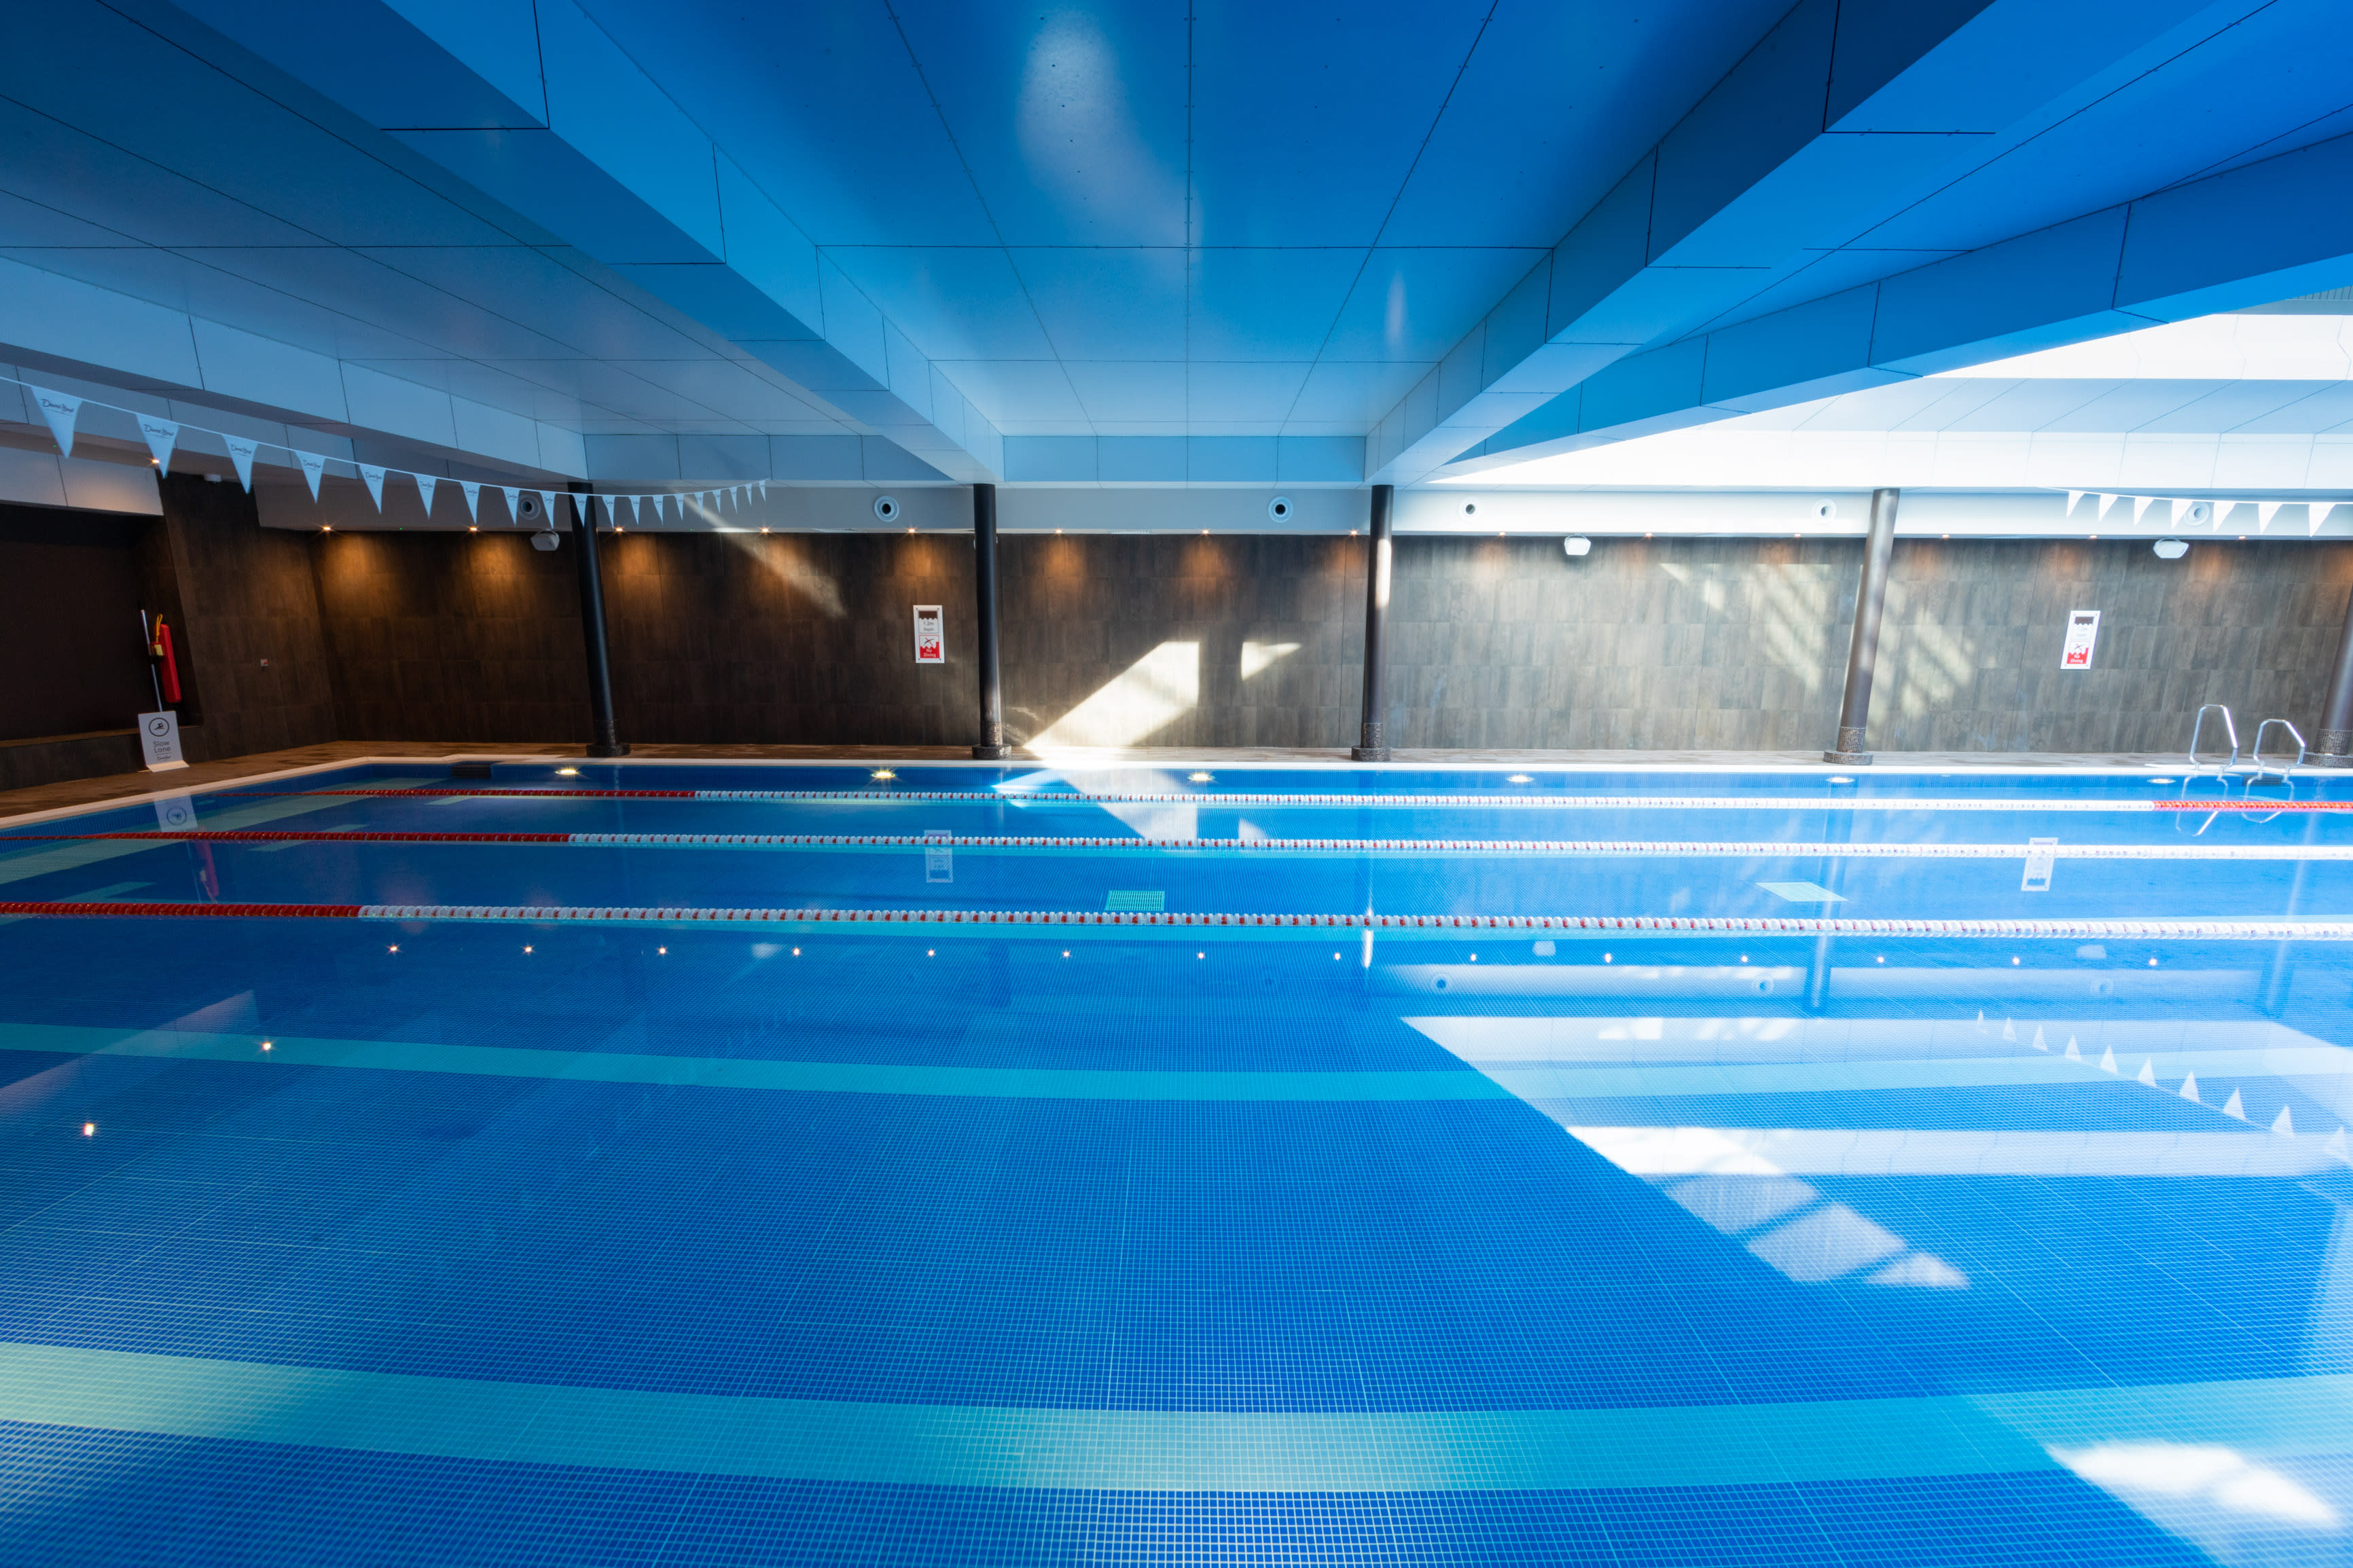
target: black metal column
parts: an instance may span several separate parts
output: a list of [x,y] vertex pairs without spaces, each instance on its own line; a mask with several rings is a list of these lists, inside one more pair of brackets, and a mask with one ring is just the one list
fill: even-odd
[[2333,675],[2310,763],[2335,767],[2353,767],[2353,600],[2348,600],[2346,622],[2341,635]]
[[997,508],[994,484],[982,483],[972,486],[975,552],[976,619],[978,644],[977,652],[980,741],[972,747],[974,757],[986,760],[1002,760],[1011,754],[1005,737],[999,658]]
[[1359,742],[1351,750],[1352,759],[1361,762],[1387,762],[1392,755],[1385,731],[1383,649],[1386,618],[1391,593],[1392,556],[1391,519],[1394,486],[1382,484],[1372,487],[1367,546],[1367,595],[1364,630],[1363,703]]
[[593,505],[586,487],[576,487],[572,491],[575,518],[576,563],[581,601],[581,616],[592,722],[592,738],[586,752],[590,757],[616,757],[628,754],[629,747],[618,739],[610,677],[607,634]]
[[1866,734],[1883,603],[1896,517],[1899,490],[1880,488],[1873,492],[1870,521],[1835,746],[1824,753],[1825,762],[1843,765],[1868,765],[1873,760],[1866,747]]

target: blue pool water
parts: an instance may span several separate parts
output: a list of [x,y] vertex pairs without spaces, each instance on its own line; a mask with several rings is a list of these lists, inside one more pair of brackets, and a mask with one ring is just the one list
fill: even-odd
[[2352,817],[2333,781],[2264,791],[2177,777],[1640,773],[1013,769],[501,764],[485,780],[427,763],[355,767],[0,829],[0,1561],[14,1563],[2317,1563],[2353,1561]]

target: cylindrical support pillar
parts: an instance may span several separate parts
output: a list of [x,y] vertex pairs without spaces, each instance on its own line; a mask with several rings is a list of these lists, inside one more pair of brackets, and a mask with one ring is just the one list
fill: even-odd
[[1873,491],[1870,521],[1835,746],[1824,753],[1825,762],[1843,765],[1868,765],[1873,760],[1867,749],[1866,735],[1883,603],[1896,519],[1899,490],[1884,487]]
[[2353,767],[2353,599],[2348,599],[2346,621],[2340,637],[2335,666],[2315,745],[2307,761],[2313,763],[2335,767]]
[[1381,483],[1371,490],[1367,547],[1367,594],[1364,629],[1363,700],[1359,742],[1351,750],[1352,759],[1361,762],[1387,762],[1392,753],[1386,733],[1383,650],[1386,619],[1391,594],[1392,553],[1391,517],[1395,487]]
[[1005,736],[999,658],[997,508],[994,484],[982,483],[972,486],[975,556],[976,652],[980,740],[971,748],[976,759],[1001,760],[1011,755]]
[[597,542],[589,491],[583,488],[572,491],[575,519],[576,566],[581,602],[581,616],[593,732],[586,754],[592,757],[616,757],[628,754],[629,747],[618,739],[611,681],[607,626]]

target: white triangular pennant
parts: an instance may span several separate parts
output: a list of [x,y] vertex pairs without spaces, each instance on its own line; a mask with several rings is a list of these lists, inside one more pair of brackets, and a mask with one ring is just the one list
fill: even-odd
[[2137,1081],[2147,1086],[2155,1087],[2157,1083],[2153,1069],[2153,1061],[2149,1058],[2145,1058],[2143,1066],[2137,1076]]
[[2345,1130],[2341,1126],[2324,1145],[2325,1151],[2344,1163],[2353,1163],[2353,1152],[2348,1152]]
[[2248,1120],[2244,1109],[2241,1090],[2235,1087],[2222,1110],[2224,1114],[2244,1121]]
[[2195,503],[2185,499],[2174,498],[2169,500],[2169,524],[2178,526],[2185,514]]
[[2193,1072],[2187,1076],[2178,1092],[2179,1097],[2187,1100],[2202,1103]]
[[574,492],[571,497],[575,510],[576,521],[580,525],[594,528],[595,522],[594,492]]
[[2307,536],[2317,533],[2337,507],[2347,503],[2313,502],[2307,506]]
[[469,510],[470,523],[479,523],[479,496],[481,486],[478,481],[458,481]]
[[378,510],[382,511],[383,486],[386,469],[380,466],[358,464],[359,471]]
[[417,487],[423,510],[429,519],[435,489],[438,480],[434,476],[417,474],[412,476]]
[[58,442],[62,456],[70,456],[75,434],[75,425],[82,399],[37,386],[28,388]]
[[2000,1037],[2005,1041],[2015,1042],[2017,1037],[2012,1019],[2005,1017],[2001,1030]]
[[767,498],[768,480],[764,479],[756,481],[759,496],[764,502]]
[[172,457],[181,427],[178,423],[151,416],[139,416],[138,420],[139,430],[149,447],[159,470],[168,473]]
[[2133,522],[2136,527],[2139,524],[2144,515],[2153,503],[2155,498],[2144,497],[2134,497]]
[[647,498],[637,495],[632,495],[628,498],[630,504],[631,521],[636,524],[642,521],[642,503]]
[[244,437],[229,436],[224,438],[237,473],[244,489],[249,493],[252,488],[252,468],[259,443]]
[[2258,501],[2256,505],[2259,532],[2267,529],[2270,521],[2284,503],[2278,501]]
[[2049,1049],[2042,1026],[2038,1024],[2030,1043],[2035,1050],[2045,1052]]
[[2066,502],[2063,515],[2071,516],[2085,492],[2081,490],[2070,489],[2065,492]]
[[2094,521],[2104,521],[2108,510],[2122,498],[2114,494],[2099,493],[2096,495],[2097,508]]
[[517,523],[521,522],[520,501],[521,492],[518,487],[501,487],[509,510],[511,522]]
[[2113,1047],[2104,1049],[2103,1056],[2098,1065],[2102,1070],[2114,1074],[2119,1070],[2113,1051]]
[[540,489],[538,493],[543,502],[543,512],[546,528],[553,529],[556,521],[557,512],[555,502],[557,493],[550,489]]
[[320,455],[296,450],[294,454],[308,483],[314,502],[319,500],[321,481],[326,458]]
[[2070,1035],[2063,1053],[2066,1059],[2079,1061],[2083,1059],[2075,1037]]
[[2271,1125],[2271,1129],[2274,1133],[2292,1139],[2295,1135],[2291,1107],[2283,1106],[2279,1115]]
[[2210,502],[2210,527],[2220,529],[2228,514],[2240,503],[2234,500],[2215,500]]

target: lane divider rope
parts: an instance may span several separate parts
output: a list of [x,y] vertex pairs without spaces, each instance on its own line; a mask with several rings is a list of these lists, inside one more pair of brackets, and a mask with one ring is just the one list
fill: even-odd
[[663,790],[415,787],[289,791],[213,791],[201,794],[244,797],[303,795],[393,798],[521,798],[665,800],[740,803],[816,803],[1115,805],[1262,805],[1335,807],[1424,806],[1608,809],[1659,808],[1883,811],[2103,812],[2134,813],[2161,810],[2274,812],[2353,810],[2353,800],[2272,801],[2253,799],[2071,799],[1866,796],[1479,795],[1433,794],[1360,795],[1292,794],[1006,794],[963,791],[793,790]]
[[2068,845],[1814,842],[1783,841],[1346,838],[1225,838],[1106,836],[934,836],[866,834],[578,833],[185,829],[0,836],[0,847],[20,842],[142,841],[225,843],[368,843],[775,849],[838,847],[1122,850],[1309,853],[1405,853],[1472,852],[1621,858],[1869,858],[2024,859],[2040,854],[2067,859],[2353,861],[2353,845]]
[[1332,929],[1424,931],[1493,931],[1757,934],[2078,939],[2086,938],[2353,941],[2353,921],[2234,920],[1876,920],[1788,917],[1543,915],[1421,915],[790,908],[406,905],[23,901],[0,903],[0,915],[137,918],[288,918],[556,923],[946,925],[1075,927]]

